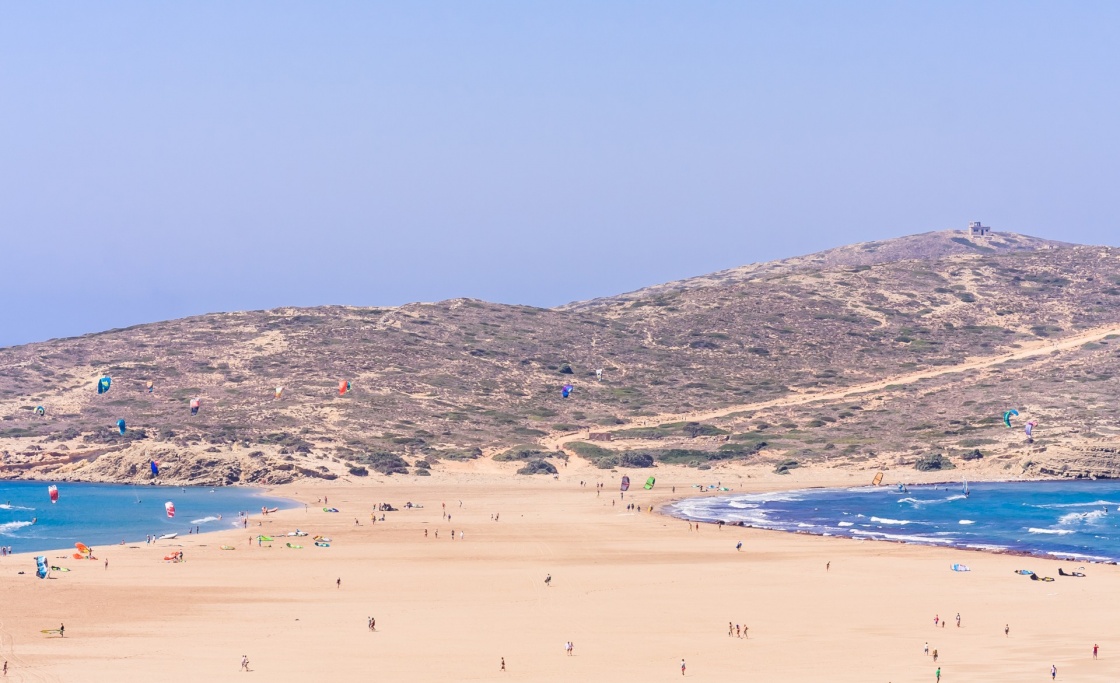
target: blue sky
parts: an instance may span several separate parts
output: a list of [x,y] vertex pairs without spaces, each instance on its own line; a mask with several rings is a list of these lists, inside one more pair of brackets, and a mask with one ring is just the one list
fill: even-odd
[[976,218],[999,229],[1086,243],[1119,244],[1114,197],[1120,156],[1120,53],[1115,44],[1118,3],[600,2],[377,2],[7,3],[0,7],[0,280],[0,346],[206,312],[326,304],[385,305],[462,296],[546,306],[847,243],[967,225]]

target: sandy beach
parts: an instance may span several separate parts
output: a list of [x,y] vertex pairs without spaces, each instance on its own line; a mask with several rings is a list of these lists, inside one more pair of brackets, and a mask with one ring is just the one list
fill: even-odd
[[[98,562],[54,559],[70,552],[46,553],[52,562],[72,568],[50,580],[35,579],[32,554],[0,558],[3,587],[0,651],[13,681],[353,680],[366,677],[392,681],[650,681],[679,679],[682,657],[690,680],[831,681],[933,681],[938,666],[945,681],[1046,680],[1054,664],[1060,680],[1107,681],[1120,675],[1115,598],[1120,595],[1120,570],[1110,565],[1086,565],[1087,578],[1035,583],[1012,573],[1023,565],[1053,577],[1072,563],[1014,556],[703,525],[699,527],[656,513],[657,506],[717,477],[738,492],[862,483],[865,471],[800,470],[787,477],[741,466],[708,472],[660,466],[655,491],[633,490],[620,501],[617,476],[573,462],[558,477],[517,477],[495,462],[454,464],[433,476],[325,483],[305,482],[272,491],[309,505],[265,516],[254,515],[249,530],[209,533],[166,541],[97,548]],[[315,548],[309,536],[291,540],[305,547],[289,550],[279,536],[297,528],[334,539],[330,548]],[[386,521],[370,524],[370,510],[381,501],[401,508],[408,500],[425,507],[386,513]],[[748,638],[728,637],[728,621],[749,628]],[[259,532],[275,536],[270,548],[248,543]],[[974,571],[963,575],[948,570],[953,562],[967,562]],[[161,558],[181,549],[187,561],[174,565]],[[39,632],[66,624],[66,638]],[[340,513],[322,512],[324,496]],[[249,658],[249,673],[239,672],[243,654]],[[1102,647],[1099,661],[1091,658],[1094,642]],[[922,654],[926,642],[940,659]],[[935,628],[935,614],[949,623]]]

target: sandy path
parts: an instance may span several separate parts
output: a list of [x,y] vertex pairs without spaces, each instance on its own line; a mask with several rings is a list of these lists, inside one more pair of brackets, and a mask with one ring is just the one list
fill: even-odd
[[[730,406],[716,410],[660,414],[623,425],[596,427],[595,432],[615,432],[639,427],[678,422],[702,422],[729,416],[736,413],[801,405],[823,401],[834,401],[869,392],[883,390],[890,386],[911,384],[922,380],[983,369],[1014,361],[1029,359],[1075,348],[1087,343],[1100,340],[1112,335],[1120,335],[1120,326],[1108,326],[1087,331],[1058,340],[1038,342],[1012,352],[988,357],[971,358],[964,363],[911,373],[830,391],[806,392],[765,401]],[[555,450],[570,442],[586,438],[583,432],[552,435],[543,438],[539,441],[545,450]]]

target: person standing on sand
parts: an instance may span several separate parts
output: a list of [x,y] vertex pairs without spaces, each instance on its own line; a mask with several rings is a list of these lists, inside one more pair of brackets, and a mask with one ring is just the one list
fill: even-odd
[[64,624],[60,623],[60,627],[59,631],[60,637],[64,637],[65,628]]
[[939,615],[935,615],[934,622],[935,627],[938,626],[939,622]]
[[830,570],[830,561],[826,562],[826,572],[829,572]]
[[240,671],[249,672],[249,661],[246,654],[242,656]]
[[506,666],[505,662],[504,657],[501,657],[500,671],[505,672],[506,670]]
[[742,541],[739,541],[736,546],[736,550],[739,551],[741,551],[742,545]]
[[1056,680],[1056,674],[1057,672],[1056,667],[1057,666],[1052,664],[1051,669],[1051,674],[1052,680]]
[[941,672],[940,667],[938,667],[935,674],[936,676],[936,681],[940,681],[941,676]]
[[1098,657],[1098,652],[1099,646],[1096,644],[1094,644],[1093,649],[1093,659],[1097,659]]
[[547,588],[551,586],[551,575],[547,574],[544,582]]
[[340,589],[341,579],[340,577],[336,579],[336,588],[339,589]]
[[934,649],[932,656],[935,663],[938,659],[938,650]]
[[961,618],[960,613],[956,613],[956,624],[959,629],[961,622]]
[[928,656],[929,654],[929,649],[928,642],[926,642],[924,646],[924,655]]
[[1009,637],[1009,624],[1005,624],[1005,637]]
[[684,659],[682,657],[680,667],[681,671],[681,675],[684,676],[686,671],[686,664]]

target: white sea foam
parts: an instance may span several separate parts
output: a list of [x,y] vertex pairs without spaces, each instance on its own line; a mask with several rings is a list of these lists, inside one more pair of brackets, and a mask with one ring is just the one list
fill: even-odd
[[934,544],[949,544],[954,541],[951,539],[944,539],[918,535],[894,534],[870,531],[853,530],[852,533],[873,538],[898,541]]
[[892,525],[904,525],[912,523],[910,520],[898,520],[886,518],[872,517],[870,519],[871,522]]
[[209,522],[216,521],[220,518],[216,516],[208,516],[200,519],[191,520],[191,524],[198,525]]
[[915,507],[920,507],[925,505],[938,504],[964,499],[967,497],[962,494],[957,494],[942,498],[923,500],[910,497],[900,499],[896,502],[909,504]]
[[1076,531],[1071,529],[1059,529],[1037,528],[1028,528],[1029,533],[1036,534],[1061,535],[1066,535],[1076,533]]
[[7,504],[0,504],[0,509],[9,510],[19,510],[30,511],[36,508]]
[[961,525],[969,525],[976,524],[974,520],[963,519],[958,522]]
[[838,523],[838,526],[843,527],[848,527],[853,526],[853,524],[855,523],[842,521]]
[[1060,558],[1072,558],[1096,561],[1110,561],[1110,558],[1085,554],[1071,552],[1057,551],[1050,551],[1045,554]]
[[1107,512],[1103,510],[1095,510],[1090,512],[1080,513],[1075,512],[1062,515],[1057,522],[1064,525],[1087,523],[1091,524],[1106,516]]
[[1029,505],[1032,507],[1047,509],[1057,509],[1083,507],[1095,507],[1100,508],[1120,506],[1120,502],[1109,501],[1105,500],[1097,500],[1097,501],[1082,503],[1059,503],[1049,504]]
[[11,522],[0,524],[0,535],[8,535],[17,530],[24,527],[31,526],[34,522],[26,521],[14,521],[16,522]]

